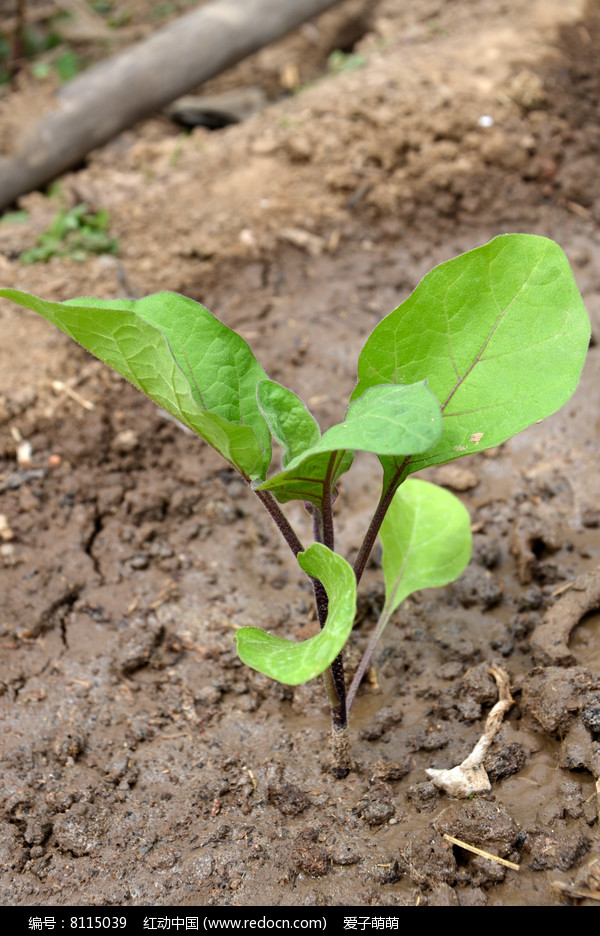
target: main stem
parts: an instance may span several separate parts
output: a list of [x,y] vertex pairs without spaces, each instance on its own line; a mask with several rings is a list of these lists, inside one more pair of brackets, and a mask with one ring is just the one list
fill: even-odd
[[[341,779],[347,775],[351,765],[348,753],[345,675],[342,651],[323,675],[332,715],[332,745],[333,759],[332,772],[336,778]],[[332,475],[338,452],[332,452],[323,484],[322,510],[313,506],[314,541],[321,542],[334,552],[335,540],[334,536]],[[314,587],[319,624],[322,629],[327,621],[328,603],[327,595],[321,583],[317,582]]]
[[[324,681],[332,712],[333,775],[339,779],[344,778],[349,772],[351,765],[348,749],[347,730],[349,710],[357,690],[359,680],[366,669],[381,631],[377,630],[373,635],[363,657],[347,698],[342,651],[324,674]],[[409,458],[405,458],[398,467],[390,483],[382,494],[354,564],[354,571],[357,583],[360,581],[384,518],[401,481]],[[315,540],[334,550],[334,538],[332,477],[337,453],[331,455],[323,486],[322,510],[313,505],[312,515]],[[304,549],[298,537],[273,496],[268,492],[254,491],[270,514],[295,557]],[[328,597],[323,584],[311,576],[318,619],[321,628],[325,627],[328,611]]]
[[305,550],[303,546],[291,525],[271,493],[267,491],[254,490],[254,492],[261,501],[273,519],[282,535],[295,557]]
[[[304,550],[303,545],[273,496],[270,492],[255,490],[256,494],[268,511],[295,557]],[[328,602],[326,590],[320,581],[311,576],[315,598],[318,619],[322,629],[327,618]],[[316,531],[320,520],[315,516],[313,522]],[[319,512],[315,509],[315,514]]]

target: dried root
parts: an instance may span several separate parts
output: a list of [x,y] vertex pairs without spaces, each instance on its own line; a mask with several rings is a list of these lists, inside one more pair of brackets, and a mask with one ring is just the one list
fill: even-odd
[[508,674],[498,667],[491,667],[488,672],[496,679],[500,699],[493,707],[487,719],[484,732],[471,753],[462,764],[450,769],[441,770],[430,768],[426,771],[435,786],[452,796],[460,798],[467,798],[473,794],[491,790],[491,784],[482,763],[491,744],[502,723],[505,714],[513,704]]

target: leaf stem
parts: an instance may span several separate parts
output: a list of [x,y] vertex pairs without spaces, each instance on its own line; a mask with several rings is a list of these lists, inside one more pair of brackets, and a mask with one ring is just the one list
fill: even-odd
[[268,511],[295,557],[297,557],[299,553],[305,550],[293,528],[279,506],[271,493],[267,491],[253,490]]
[[383,490],[378,504],[354,564],[354,570],[357,582],[359,583],[383,521],[393,498],[400,485],[404,471],[409,461],[408,455],[398,467],[388,487]]
[[309,511],[313,519],[313,537],[315,542],[324,543],[324,536],[322,514],[321,510],[314,504],[305,504]]
[[348,691],[346,699],[346,715],[348,716],[359,686],[371,660],[375,647],[383,632],[390,618],[392,604],[390,600],[384,607],[382,613],[372,634],[355,673]]
[[[332,751],[333,757],[332,772],[337,779],[343,778],[349,773],[350,763],[347,751],[348,744],[347,740],[346,691],[343,655],[342,650],[331,665],[323,674],[326,691],[331,706],[332,728]],[[322,543],[333,551],[335,539],[334,532],[332,479],[338,452],[332,452],[323,483],[323,495],[320,508],[312,504],[313,530],[315,541]],[[321,629],[325,626],[328,612],[328,596],[321,582],[313,578],[313,585],[318,619]]]
[[[393,476],[387,488],[383,490],[378,504],[358,554],[354,567],[357,584],[362,576],[377,536],[392,500],[401,483],[402,476],[408,462],[408,457],[405,457]],[[389,619],[391,612],[386,604],[353,678],[346,697],[346,719],[347,719],[359,686],[371,660],[376,645]]]
[[332,477],[338,453],[334,450],[331,454],[323,482],[323,492],[321,514],[321,519],[324,545],[334,552],[335,539],[334,534]]

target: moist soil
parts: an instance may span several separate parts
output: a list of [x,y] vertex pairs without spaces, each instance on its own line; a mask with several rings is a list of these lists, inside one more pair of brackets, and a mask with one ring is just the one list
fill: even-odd
[[[600,18],[599,3],[501,0],[348,2],[211,82],[202,92],[261,86],[268,102],[251,120],[213,132],[201,127],[185,133],[161,114],[128,131],[60,180],[61,199],[109,211],[120,254],[26,266],[18,257],[53,220],[57,201],[35,192],[19,200],[27,220],[0,225],[0,280],[51,298],[136,296],[166,288],[195,297],[248,340],[268,373],[302,395],[325,428],[339,420],[356,378],[356,355],[375,324],[403,300],[430,266],[510,230],[547,235],[564,247],[591,315],[594,337],[580,387],[565,409],[499,448],[424,475],[459,492],[472,517],[474,560],[455,585],[415,594],[394,614],[351,712],[352,769],[343,781],[330,774],[328,706],[321,680],[295,689],[276,684],[239,663],[232,638],[236,628],[253,624],[296,639],[315,632],[310,589],[260,503],[220,458],[121,379],[39,318],[4,302],[0,307],[1,650],[0,895],[4,905],[592,905],[599,896],[598,779],[600,767],[600,503],[599,457],[600,191],[598,121]],[[514,701],[484,761],[492,791],[464,801],[435,788],[425,770],[459,765],[473,748],[498,697],[491,665],[507,672]],[[336,507],[338,550],[352,559],[378,497],[377,460],[365,455],[345,479]],[[363,649],[384,599],[377,553],[363,578],[353,648]],[[2,105],[6,147],[16,124],[26,123],[45,88],[24,71]],[[151,5],[137,3],[127,28],[156,26]],[[446,834],[517,865],[517,869],[451,844]],[[309,522],[298,504],[288,514],[308,542]],[[336,47],[354,56],[340,72],[327,63]]]

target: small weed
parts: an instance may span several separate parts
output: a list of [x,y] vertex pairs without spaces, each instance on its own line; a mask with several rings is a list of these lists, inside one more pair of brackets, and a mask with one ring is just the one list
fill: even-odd
[[441,25],[439,21],[435,19],[429,20],[428,26],[432,34],[439,38],[444,38],[450,35],[449,31]]
[[35,78],[41,81],[45,80],[52,74],[52,67],[48,61],[37,61],[32,64],[31,71]]
[[118,250],[118,241],[109,235],[108,231],[110,222],[108,214],[104,209],[92,214],[84,202],[72,208],[60,210],[47,230],[38,237],[36,246],[23,252],[20,257],[22,262],[28,264],[47,261],[54,256],[67,257],[79,262],[83,261],[91,254],[116,254]]
[[58,57],[55,63],[55,67],[61,83],[65,83],[75,77],[83,69],[83,61],[72,51],[66,51]]
[[177,7],[175,3],[171,2],[163,2],[158,4],[150,9],[150,18],[157,21],[163,19],[164,19],[173,15],[177,12]]
[[340,50],[334,50],[329,56],[327,62],[327,67],[329,75],[334,75],[364,67],[367,61],[364,56],[351,53],[346,53]]
[[0,219],[0,224],[6,224],[6,225],[22,223],[29,219],[29,212],[22,210],[21,211],[7,212]]
[[174,168],[177,167],[183,153],[186,139],[189,139],[190,133],[184,131],[178,135],[175,145],[169,159],[169,165]]
[[107,14],[113,11],[114,5],[114,0],[89,0],[91,6],[95,12],[101,15]]

